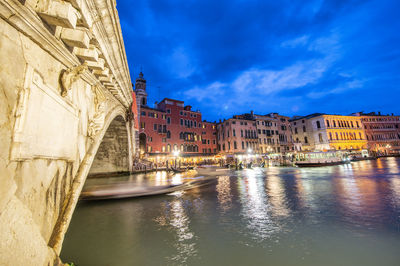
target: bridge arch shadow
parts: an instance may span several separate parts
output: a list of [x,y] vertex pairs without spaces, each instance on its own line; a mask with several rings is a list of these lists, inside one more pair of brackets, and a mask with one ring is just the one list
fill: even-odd
[[122,116],[117,116],[111,123],[108,128],[97,151],[88,175],[97,175],[114,173],[125,172],[129,172],[129,136],[128,131],[125,120]]

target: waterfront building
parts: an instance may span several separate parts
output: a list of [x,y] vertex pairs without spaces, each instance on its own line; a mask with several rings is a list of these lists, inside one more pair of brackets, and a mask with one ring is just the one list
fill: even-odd
[[381,154],[387,154],[400,153],[400,117],[392,115],[383,115],[379,112],[377,113],[373,112],[367,113],[359,112],[352,115],[360,117],[362,123],[364,128],[367,140],[368,145],[368,149],[376,155]]
[[160,102],[155,104],[154,107],[148,107],[147,102],[146,81],[143,76],[143,73],[140,73],[135,85],[135,89],[140,119],[139,120],[139,142],[140,152],[142,156],[153,157],[159,157],[164,156],[164,158],[172,155],[174,151],[179,151],[181,157],[213,157],[217,152],[216,129],[216,124],[211,122],[203,121],[201,112],[192,110],[190,105],[185,106],[183,101],[173,99],[165,98]]
[[289,117],[283,116],[276,113],[272,113],[265,115],[259,115],[252,112],[239,115],[236,115],[232,118],[218,124],[218,139],[219,149],[222,153],[229,154],[239,154],[246,153],[249,148],[255,153],[266,155],[281,155],[293,150],[293,146],[290,127]]
[[269,154],[273,153],[278,154],[284,154],[293,150],[293,143],[291,133],[291,126],[289,121],[289,117],[283,116],[277,113],[271,113],[266,115],[253,115],[257,122],[257,129],[259,142],[260,152],[262,154]]
[[276,153],[280,152],[280,147],[277,147],[279,142],[279,138],[278,129],[279,128],[277,119],[268,115],[254,115],[256,122],[258,136],[259,146],[259,152],[262,154],[267,154]]
[[292,131],[292,138],[295,143],[301,143],[302,150],[309,151],[345,150],[358,150],[367,149],[367,141],[362,123],[361,122],[361,118],[356,116],[332,115],[317,113],[301,117],[295,117],[290,120]]
[[258,153],[259,151],[256,121],[252,118],[245,115],[235,116],[227,120],[222,121],[217,124],[217,133],[218,149],[222,155],[227,155],[251,153]]

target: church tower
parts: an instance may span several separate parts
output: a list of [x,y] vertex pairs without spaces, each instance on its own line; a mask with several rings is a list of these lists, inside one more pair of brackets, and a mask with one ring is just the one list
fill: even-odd
[[[141,72],[140,71],[139,76],[136,80],[135,85],[135,90],[137,102],[138,109],[140,110],[140,107],[143,106],[147,106],[147,98],[146,85],[146,81],[143,77],[143,73]],[[139,114],[140,116],[140,113]]]

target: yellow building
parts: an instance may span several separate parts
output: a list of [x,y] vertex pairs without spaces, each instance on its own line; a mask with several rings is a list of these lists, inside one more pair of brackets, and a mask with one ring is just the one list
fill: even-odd
[[338,150],[361,150],[367,148],[367,142],[364,129],[360,117],[352,116],[334,115],[320,114],[318,113],[302,117],[296,117],[291,120],[293,140],[295,142],[301,143],[303,150],[315,151]]

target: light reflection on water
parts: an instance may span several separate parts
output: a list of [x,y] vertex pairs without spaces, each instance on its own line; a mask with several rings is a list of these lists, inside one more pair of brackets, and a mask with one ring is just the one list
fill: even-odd
[[[62,258],[66,261],[72,261],[80,265],[262,265],[399,265],[400,227],[400,159],[387,158],[374,161],[362,161],[340,166],[316,168],[282,168],[246,169],[218,177],[214,184],[168,195],[135,199],[80,203],[75,213],[63,247]],[[122,179],[135,184],[153,184],[157,186],[185,182],[185,174],[170,176],[161,172],[156,174],[126,177]],[[101,181],[105,183],[119,182],[119,179],[110,178]]]

